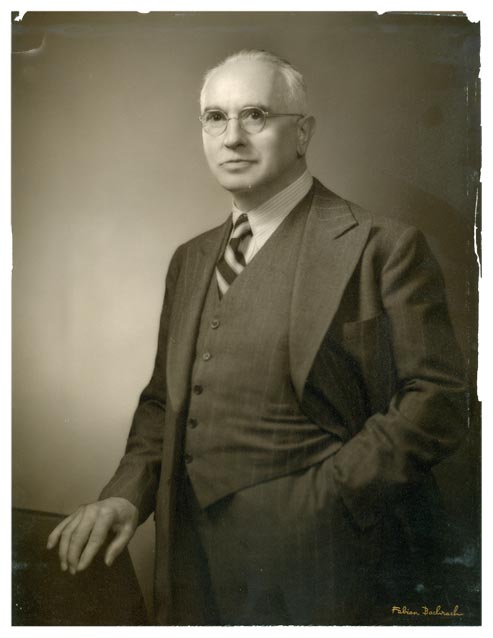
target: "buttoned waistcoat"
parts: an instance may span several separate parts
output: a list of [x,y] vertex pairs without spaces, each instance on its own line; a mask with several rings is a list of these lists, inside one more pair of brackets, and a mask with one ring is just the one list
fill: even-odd
[[[291,381],[289,366],[289,313],[296,262],[290,257],[298,252],[310,204],[310,198],[305,198],[286,218],[220,300],[218,293],[217,280],[213,273],[202,310],[192,375],[185,443],[186,469],[200,505],[205,507],[238,490],[309,467],[331,455],[340,447],[340,439],[332,434],[325,421],[314,423],[303,413]],[[327,417],[335,421],[335,415],[325,411]]]

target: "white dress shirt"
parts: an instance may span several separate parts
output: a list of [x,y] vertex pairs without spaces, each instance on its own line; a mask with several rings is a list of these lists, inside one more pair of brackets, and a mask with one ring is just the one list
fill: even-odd
[[246,263],[249,263],[287,216],[305,196],[312,186],[313,178],[306,169],[301,176],[284,189],[258,207],[245,211],[240,211],[234,204],[232,209],[233,225],[242,213],[247,214],[252,231],[252,236],[245,239],[241,247]]

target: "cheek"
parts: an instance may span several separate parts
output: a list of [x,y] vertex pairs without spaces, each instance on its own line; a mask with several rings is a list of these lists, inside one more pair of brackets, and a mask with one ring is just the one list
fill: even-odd
[[283,168],[291,163],[296,157],[296,145],[288,138],[280,140],[265,149],[265,153],[264,157],[272,168]]

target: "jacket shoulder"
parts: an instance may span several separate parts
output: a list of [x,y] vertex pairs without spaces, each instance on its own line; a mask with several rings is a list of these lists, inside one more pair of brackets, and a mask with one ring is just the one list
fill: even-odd
[[316,187],[317,201],[328,208],[336,209],[346,208],[350,213],[358,225],[364,224],[369,226],[368,245],[376,245],[390,250],[403,239],[423,239],[421,231],[416,227],[394,216],[377,213],[362,206],[333,192],[316,180]]
[[370,261],[374,264],[378,263],[382,267],[393,256],[398,256],[404,253],[413,254],[431,255],[427,240],[422,232],[416,227],[396,217],[391,214],[387,215],[376,213],[332,192],[316,180],[315,185],[318,205],[330,210],[344,209],[352,218],[355,225],[366,225],[369,230],[367,239],[362,254],[362,260],[366,262]]
[[418,228],[408,223],[390,215],[377,214],[354,203],[346,200],[346,202],[356,220],[360,223],[363,221],[369,222],[371,227],[371,234],[381,236],[397,239],[407,233],[420,233]]

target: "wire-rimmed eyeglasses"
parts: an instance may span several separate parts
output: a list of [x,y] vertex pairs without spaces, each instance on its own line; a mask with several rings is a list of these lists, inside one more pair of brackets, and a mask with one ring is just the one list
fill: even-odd
[[289,116],[304,117],[301,113],[271,113],[259,107],[245,107],[239,113],[237,117],[228,117],[227,114],[219,109],[214,109],[206,110],[199,118],[206,133],[213,136],[219,136],[226,130],[229,120],[233,119],[237,119],[241,128],[249,134],[255,134],[261,132],[265,126],[267,119],[277,117]]

